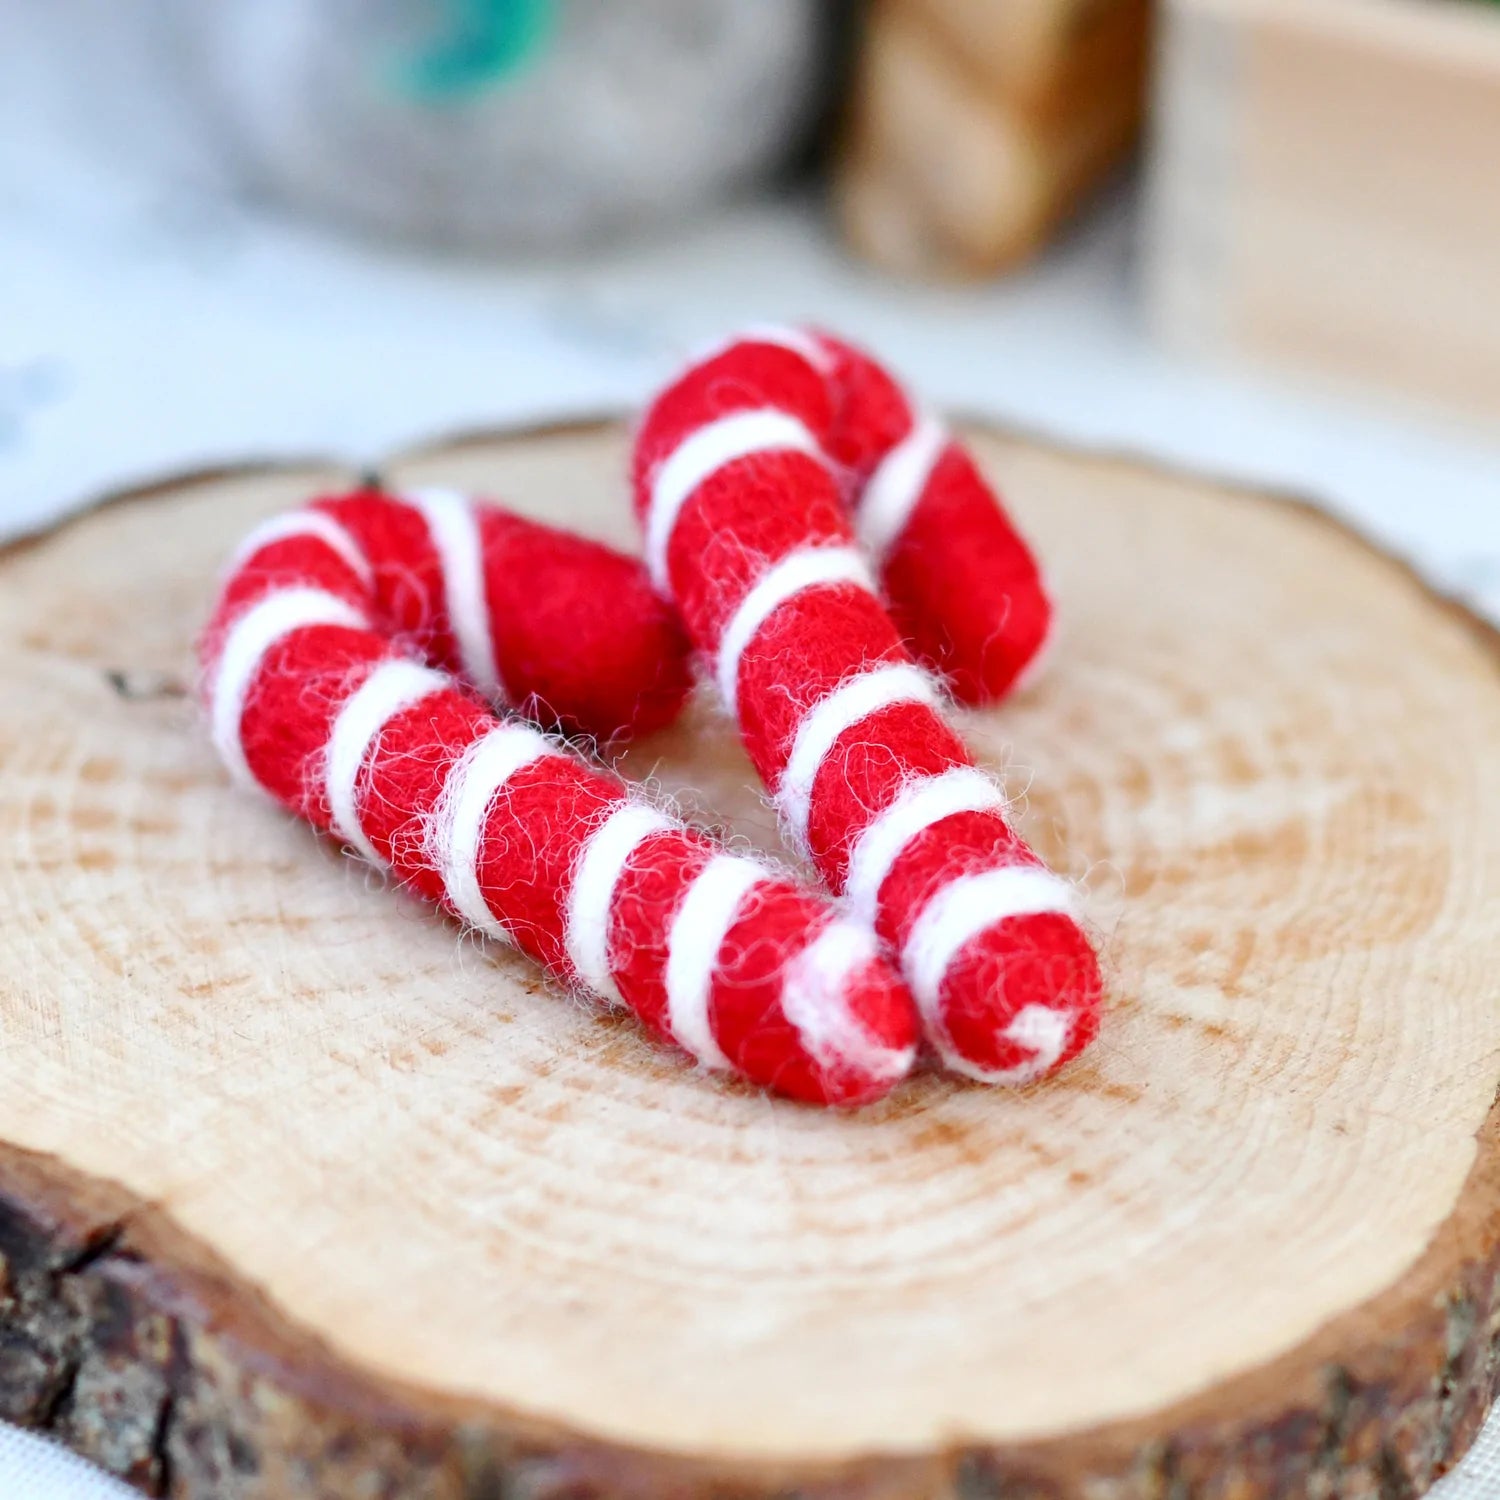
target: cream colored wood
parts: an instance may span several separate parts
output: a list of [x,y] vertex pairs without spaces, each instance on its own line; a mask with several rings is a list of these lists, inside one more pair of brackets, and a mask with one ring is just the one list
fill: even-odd
[[1493,144],[1500,135],[1500,15],[1491,4],[1388,0],[1167,0],[1163,8],[1143,260],[1147,301],[1159,333],[1179,346],[1477,418],[1491,434],[1500,412],[1500,181]]

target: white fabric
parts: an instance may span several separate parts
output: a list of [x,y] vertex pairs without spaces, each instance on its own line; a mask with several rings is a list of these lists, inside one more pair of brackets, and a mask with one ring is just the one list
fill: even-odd
[[556,746],[541,733],[521,723],[502,723],[469,747],[450,769],[434,820],[432,839],[433,856],[444,881],[445,892],[456,913],[472,926],[501,941],[512,942],[510,932],[496,920],[484,898],[477,871],[487,812],[496,794],[517,772],[546,756],[559,753]]
[[579,981],[617,1006],[623,1001],[610,967],[608,947],[611,910],[615,889],[630,858],[647,838],[675,826],[665,814],[642,803],[627,801],[614,808],[587,841],[570,885],[565,928],[565,947]]
[[750,890],[766,879],[766,869],[743,857],[721,853],[713,855],[691,883],[670,925],[665,980],[669,1029],[677,1042],[708,1068],[724,1070],[732,1067],[713,1034],[711,1012],[712,981],[724,940]]
[[412,660],[394,659],[380,662],[341,707],[333,722],[326,753],[325,786],[335,832],[374,866],[382,866],[381,859],[362,828],[358,804],[359,774],[374,742],[391,719],[420,700],[451,685],[447,676]]
[[506,702],[505,688],[495,656],[478,523],[473,504],[468,497],[451,490],[433,487],[413,491],[401,497],[422,514],[441,565],[449,623],[456,641],[465,677],[491,702]]
[[662,461],[653,478],[646,522],[645,556],[653,581],[661,592],[670,593],[667,562],[668,546],[683,506],[701,484],[728,464],[753,455],[770,452],[797,451],[820,457],[821,450],[812,434],[800,420],[780,410],[770,408],[738,412],[695,429]]
[[719,646],[716,673],[722,699],[731,714],[737,713],[738,676],[741,658],[757,632],[780,606],[811,588],[852,583],[873,593],[876,587],[867,562],[856,547],[808,547],[792,553],[771,567],[749,590],[728,623]]
[[246,762],[240,732],[245,703],[255,675],[265,655],[276,642],[299,629],[326,624],[362,628],[368,624],[365,615],[343,599],[318,588],[295,587],[270,592],[238,616],[229,629],[213,671],[210,715],[212,738],[229,772],[245,786],[259,786]]
[[0,1494],[8,1500],[140,1500],[139,1492],[112,1478],[50,1441],[0,1423]]
[[1428,1500],[1493,1500],[1500,1492],[1500,1412],[1486,1423],[1469,1453],[1455,1469],[1428,1492]]

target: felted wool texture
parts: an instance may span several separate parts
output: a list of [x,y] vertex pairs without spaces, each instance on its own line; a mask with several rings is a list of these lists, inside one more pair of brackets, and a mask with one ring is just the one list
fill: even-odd
[[[942,675],[955,698],[969,704],[993,703],[1027,681],[1040,663],[1053,629],[1054,610],[1036,559],[968,450],[931,416],[922,412],[886,368],[865,351],[822,330],[767,328],[749,330],[737,342],[778,346],[823,380],[831,410],[819,437],[844,499],[854,513],[856,531],[875,564],[885,598],[897,628],[914,655]],[[800,382],[782,396],[802,413],[808,410]]]
[[[833,389],[796,341],[752,335],[707,357],[660,394],[641,423],[632,462],[635,505],[646,532],[648,567],[678,606],[696,647],[713,663],[725,641],[735,644],[734,673],[717,672],[752,761],[776,800],[785,828],[834,891],[845,892],[899,958],[933,1047],[948,1067],[987,1082],[1025,1083],[1074,1057],[1096,1035],[1102,991],[1097,957],[1076,915],[1074,891],[1045,868],[1010,826],[1000,785],[979,772],[945,713],[945,699],[935,678],[916,663],[870,583],[803,567],[803,553],[854,546],[854,531],[827,448],[838,410]],[[756,602],[792,558],[807,585],[773,592],[769,609]],[[737,623],[748,608],[756,618],[751,630]]]
[[379,617],[435,664],[463,675],[491,699],[507,702],[538,722],[603,742],[656,730],[676,717],[691,686],[686,642],[676,616],[657,596],[639,563],[595,542],[446,490],[428,489],[397,497],[369,490],[321,498],[293,516],[326,515],[345,531],[356,553],[366,559]]
[[[911,998],[870,931],[841,917],[831,903],[770,866],[730,853],[632,793],[617,779],[518,718],[503,718],[449,668],[467,632],[442,623],[440,565],[416,547],[405,569],[375,541],[420,540],[403,502],[358,495],[263,528],[238,554],[200,642],[202,684],[215,744],[237,777],[344,842],[409,888],[495,939],[512,943],[573,987],[627,1007],[653,1032],[703,1063],[809,1103],[852,1106],[880,1097],[907,1073],[915,1055],[917,1027]],[[495,658],[504,674],[516,671],[506,631],[495,632]]]

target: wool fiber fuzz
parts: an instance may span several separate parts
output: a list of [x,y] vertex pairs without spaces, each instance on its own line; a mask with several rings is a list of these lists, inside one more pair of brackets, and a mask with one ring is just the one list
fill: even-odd
[[[881,1097],[910,1070],[918,1027],[910,996],[872,934],[781,871],[718,847],[528,723],[498,715],[478,692],[561,691],[529,626],[506,618],[559,562],[558,544],[484,513],[464,519],[448,498],[399,501],[366,494],[325,500],[260,528],[237,553],[200,644],[203,689],[215,744],[230,771],[477,930],[519,948],[569,985],[631,1010],[652,1033],[683,1048],[700,1063],[807,1102],[851,1107]],[[503,588],[496,585],[497,535],[513,550],[531,546],[534,568]],[[584,625],[553,641],[551,652],[578,648]],[[464,523],[485,533],[478,551],[466,550]],[[574,708],[609,702],[581,693]]]
[[833,383],[795,338],[751,335],[702,360],[657,398],[641,424],[633,459],[633,488],[653,579],[680,611],[691,639],[710,664],[757,770],[776,801],[787,834],[899,958],[931,1042],[946,1066],[983,1081],[1024,1084],[1075,1057],[1097,1032],[1102,987],[1096,954],[1078,919],[1072,887],[1047,870],[1011,827],[1001,786],[978,770],[946,715],[939,683],[912,659],[858,554],[856,535],[829,452],[840,411]]
[[764,326],[747,331],[732,343],[782,348],[802,361],[825,384],[830,408],[827,425],[817,436],[852,513],[858,539],[871,560],[892,618],[914,656],[943,676],[953,697],[970,705],[997,701],[1028,680],[1039,666],[1052,635],[1054,612],[1037,561],[969,451],[935,418],[920,409],[886,368],[864,351],[822,330]]
[[274,517],[248,536],[237,555],[243,560],[281,540],[312,537],[368,586],[379,618],[432,664],[461,676],[493,703],[506,703],[541,724],[603,743],[656,729],[675,718],[691,686],[687,643],[674,613],[657,597],[640,563],[600,544],[449,490],[427,487],[396,496],[370,490],[319,498],[306,507]]

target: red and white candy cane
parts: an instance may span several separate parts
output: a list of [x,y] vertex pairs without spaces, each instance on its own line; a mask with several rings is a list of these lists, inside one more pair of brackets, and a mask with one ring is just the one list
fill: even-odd
[[[200,646],[213,742],[230,770],[482,933],[518,946],[569,984],[628,1007],[652,1030],[702,1062],[803,1100],[853,1106],[881,1096],[910,1070],[918,1034],[910,997],[869,932],[842,918],[829,902],[761,863],[728,852],[629,793],[623,784],[525,723],[501,718],[434,662],[456,652],[478,677],[510,663],[486,658],[475,616],[463,617],[479,586],[474,573],[450,571],[439,587],[419,569],[401,585],[400,605],[370,551],[374,532],[368,498],[320,503],[262,527],[237,557]],[[401,637],[440,643],[432,659],[420,660]],[[457,523],[444,501],[445,517],[426,511],[433,533]]]
[[856,534],[874,561],[891,616],[913,654],[943,676],[955,698],[971,704],[996,701],[1027,681],[1039,666],[1053,630],[1054,610],[1036,559],[968,450],[936,418],[916,406],[888,370],[864,351],[821,330],[764,326],[747,331],[737,342],[781,347],[801,359],[826,382],[832,412],[819,438],[854,515]]
[[394,496],[371,488],[320,498],[304,508],[275,517],[247,537],[236,556],[246,558],[278,539],[311,536],[335,550],[369,587],[381,620],[435,665],[459,674],[492,702],[511,704],[529,718],[601,741],[647,732],[675,718],[692,684],[681,625],[653,589],[639,561],[595,542],[444,488],[422,488]]
[[1074,890],[1045,868],[1009,825],[1001,786],[978,769],[944,714],[939,686],[911,658],[879,599],[824,451],[835,410],[828,383],[802,352],[758,336],[730,346],[693,367],[654,402],[639,431],[632,478],[652,577],[679,608],[695,645],[704,653],[793,841],[805,849],[830,887],[897,952],[930,1039],[947,1066],[983,1081],[1021,1083],[1043,1075],[1080,1051],[1097,1031],[1102,986],[1096,955],[1078,920]]

